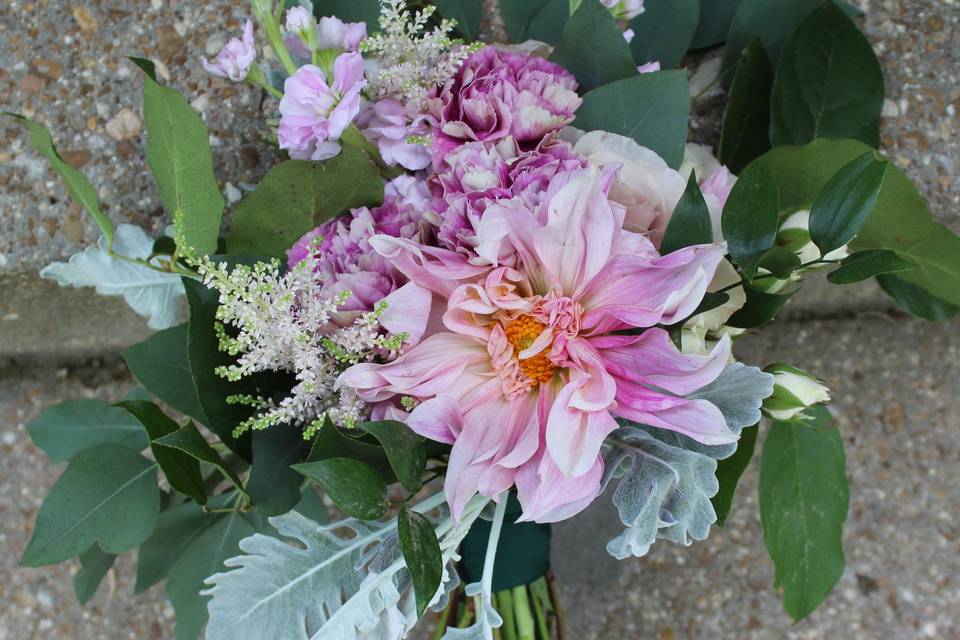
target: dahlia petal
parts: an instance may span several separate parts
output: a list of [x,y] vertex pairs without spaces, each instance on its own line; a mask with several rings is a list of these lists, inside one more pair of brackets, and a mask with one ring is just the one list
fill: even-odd
[[523,513],[517,522],[533,521],[541,523],[557,522],[572,517],[588,506],[600,493],[603,470],[603,457],[597,456],[586,473],[575,477],[566,477],[548,455],[543,455],[533,459],[519,469],[515,478],[519,500],[523,509]]
[[586,384],[587,380],[581,379],[569,383],[561,389],[551,409],[547,420],[546,435],[547,450],[549,455],[565,477],[573,477],[581,475],[588,471],[599,453],[603,440],[619,426],[607,410],[585,411],[571,406],[575,394]]
[[666,395],[642,386],[620,379],[618,384],[617,403],[617,415],[635,422],[669,430],[684,434],[703,444],[710,445],[718,445],[736,442],[740,436],[730,430],[720,409],[708,401],[699,399],[689,399]]
[[454,443],[463,426],[463,416],[457,401],[447,396],[437,396],[418,405],[404,420],[411,430],[420,435],[434,441],[450,444]]

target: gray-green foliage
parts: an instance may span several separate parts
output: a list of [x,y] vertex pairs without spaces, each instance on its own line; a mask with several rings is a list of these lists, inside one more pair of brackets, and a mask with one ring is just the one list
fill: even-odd
[[41,449],[55,462],[66,461],[81,451],[96,444],[111,443],[123,445],[138,451],[147,447],[149,438],[137,419],[124,410],[94,399],[69,400],[46,408],[37,419],[27,425],[28,432],[34,444]]

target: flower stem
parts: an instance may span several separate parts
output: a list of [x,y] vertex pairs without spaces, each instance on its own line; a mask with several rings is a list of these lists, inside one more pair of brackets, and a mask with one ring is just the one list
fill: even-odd
[[[525,584],[514,588],[513,593],[514,608],[516,616],[516,622],[518,633],[518,640],[535,640],[535,633],[534,620],[530,610],[530,604]],[[549,640],[548,636],[545,640]]]

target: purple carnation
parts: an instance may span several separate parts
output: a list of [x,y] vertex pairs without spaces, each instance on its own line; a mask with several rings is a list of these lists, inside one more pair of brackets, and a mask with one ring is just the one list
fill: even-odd
[[429,100],[431,113],[437,118],[439,128],[433,142],[434,166],[440,170],[448,153],[468,141],[495,142],[509,153],[532,148],[547,134],[560,129],[572,121],[574,113],[583,100],[576,94],[577,83],[574,76],[560,66],[539,57],[509,53],[488,45],[466,59],[455,76],[442,87],[432,91]]

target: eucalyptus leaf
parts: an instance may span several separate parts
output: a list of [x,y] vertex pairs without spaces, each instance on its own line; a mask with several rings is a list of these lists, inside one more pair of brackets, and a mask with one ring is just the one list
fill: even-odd
[[794,620],[800,620],[817,608],[841,577],[845,564],[841,538],[849,504],[843,444],[838,431],[830,425],[829,412],[824,406],[807,409],[807,419],[774,423],[764,444],[761,459],[759,494],[761,520],[766,548],[775,565],[775,587],[782,589],[784,607]]
[[316,17],[333,16],[345,22],[365,22],[369,33],[379,32],[380,0],[315,0],[314,5]]
[[415,492],[421,488],[423,475],[427,460],[426,442],[424,438],[413,432],[406,424],[396,421],[381,421],[361,424],[359,428],[371,434],[381,444],[398,479],[408,491]]
[[441,585],[443,569],[443,564],[441,551],[434,527],[424,515],[411,511],[404,507],[398,516],[398,528],[399,542],[406,565],[410,573],[416,600],[417,617],[423,615]]
[[914,268],[914,264],[901,258],[896,252],[884,249],[857,252],[844,259],[839,268],[827,275],[827,280],[833,284],[850,284],[857,283],[882,274],[908,271]]
[[156,333],[147,339],[126,349],[122,355],[127,366],[143,387],[162,401],[166,405],[203,423],[206,419],[197,397],[197,392],[191,379],[187,346],[188,340],[188,324],[181,324]]
[[810,212],[809,229],[812,240],[820,250],[822,255],[826,255],[850,241],[865,224],[879,198],[887,162],[877,158],[873,152],[867,152],[842,167],[825,185],[814,201]]
[[74,576],[73,581],[75,594],[81,606],[85,605],[96,593],[103,578],[114,564],[117,555],[104,552],[94,543],[89,549],[79,556],[80,568]]
[[148,538],[154,527],[160,507],[160,493],[156,481],[156,464],[127,447],[116,444],[100,444],[86,449],[74,456],[45,498],[33,528],[33,533],[21,561],[22,565],[34,567],[58,563],[82,553],[96,542],[103,551],[116,554],[129,550]]
[[133,62],[144,70],[143,97],[145,123],[147,131],[147,157],[161,199],[175,226],[175,239],[179,251],[185,255],[208,255],[216,252],[224,201],[215,178],[207,128],[199,116],[178,91],[158,84],[153,69],[153,62],[132,57]]
[[252,437],[253,460],[247,484],[247,491],[251,498],[252,506],[261,514],[265,516],[280,515],[295,507],[301,499],[301,486],[304,481],[303,476],[290,466],[306,460],[311,442],[304,440],[301,428],[284,424],[267,429],[254,431]]
[[700,20],[701,0],[644,0],[644,11],[629,22],[629,26],[635,33],[630,45],[634,59],[640,64],[657,60],[664,69],[677,68],[691,45]]
[[661,244],[660,253],[664,255],[692,245],[709,244],[713,242],[713,234],[710,213],[699,187],[695,170],[690,175],[684,192],[680,200],[674,209]]
[[[569,6],[569,0],[548,0],[545,6],[536,15],[530,25],[528,38],[537,41],[546,43],[550,45],[556,45],[559,41],[570,15]],[[530,4],[536,4],[537,0],[530,0]],[[501,0],[502,5],[509,0]],[[519,0],[524,3],[529,0]]]
[[350,145],[344,145],[340,155],[325,162],[289,160],[272,167],[260,184],[234,210],[228,244],[228,253],[281,257],[301,236],[328,220],[351,208],[383,203],[383,181],[376,167],[360,149]]
[[700,0],[700,20],[691,45],[692,49],[700,49],[714,46],[725,41],[733,18],[740,0]]
[[122,295],[125,301],[134,311],[148,319],[148,326],[154,330],[166,329],[178,323],[179,304],[183,289],[178,275],[158,271],[149,267],[112,256],[111,252],[128,258],[145,259],[150,255],[153,243],[141,228],[134,225],[121,224],[117,228],[112,244],[102,235],[96,246],[89,246],[82,251],[71,256],[68,262],[54,262],[40,270],[41,277],[54,280],[61,286],[92,287],[101,295]]
[[933,295],[919,286],[906,281],[897,275],[889,274],[877,276],[877,281],[884,292],[892,298],[900,309],[912,315],[932,321],[943,321],[954,317],[960,310],[960,305],[955,305]]
[[[531,27],[538,14],[547,6],[550,0],[499,0],[500,9],[510,40],[514,43],[520,43],[529,39]],[[568,0],[552,0],[556,2],[562,2],[565,6]]]
[[584,0],[566,23],[559,42],[550,57],[551,61],[561,65],[576,76],[581,91],[585,92],[600,86],[637,75],[636,66],[630,48],[612,15],[598,0]]
[[751,163],[744,171],[732,189],[723,210],[721,221],[724,236],[732,260],[741,267],[747,279],[752,280],[762,257],[776,245],[780,216],[780,199],[778,186],[773,176],[762,163]]
[[[208,513],[198,504],[191,502],[184,502],[173,506],[161,512],[156,527],[150,536],[138,549],[137,569],[134,593],[138,594],[167,578],[171,571],[190,544],[206,530],[220,519],[221,514]],[[217,503],[216,497],[210,504]]]
[[139,422],[125,411],[94,399],[84,399],[63,402],[46,408],[39,417],[27,425],[27,430],[34,444],[42,450],[55,462],[66,461],[84,449],[99,444],[111,443],[122,445],[139,452],[148,446],[149,441]]
[[189,423],[183,427],[152,440],[152,445],[176,450],[187,454],[198,461],[212,465],[222,473],[224,477],[230,480],[239,492],[245,493],[243,485],[237,475],[226,463],[220,455],[206,440],[193,423]]
[[443,17],[455,20],[457,24],[457,29],[465,38],[467,42],[478,40],[483,14],[483,8],[480,0],[436,0],[435,4]]
[[574,126],[584,130],[601,130],[626,136],[657,153],[673,168],[678,168],[683,161],[690,107],[689,87],[685,71],[666,71],[638,75],[611,83],[594,89],[583,96],[583,103],[577,113]]
[[773,71],[768,57],[759,39],[755,38],[749,43],[738,62],[729,93],[729,100],[724,114],[718,159],[735,174],[739,174],[756,158],[770,149],[769,133],[770,125],[770,97],[773,85]]
[[753,457],[759,426],[754,426],[743,429],[736,451],[733,455],[718,462],[716,474],[719,485],[718,493],[713,496],[711,500],[717,515],[717,525],[723,527],[731,511],[734,495],[740,479]]
[[97,224],[106,240],[105,246],[109,248],[114,238],[114,227],[112,221],[101,209],[96,189],[90,182],[83,173],[62,159],[54,146],[51,135],[44,126],[31,119],[19,114],[7,112],[2,113],[18,119],[25,124],[28,130],[31,143],[35,150],[45,157],[57,173],[63,178],[71,198],[78,204],[82,206]]
[[348,458],[330,458],[322,460],[294,465],[294,469],[308,478],[318,483],[331,500],[346,514],[362,520],[375,520],[386,514],[388,505],[386,484],[373,468],[362,462]]

